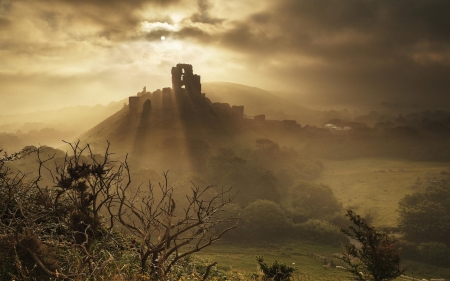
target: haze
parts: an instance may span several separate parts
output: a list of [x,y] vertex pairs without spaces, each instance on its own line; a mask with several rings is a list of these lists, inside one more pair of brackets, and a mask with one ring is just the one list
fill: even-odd
[[1,0],[0,5],[0,73],[1,115],[59,108],[64,106],[106,104],[133,95],[145,86],[150,90],[170,86],[169,69],[178,62],[194,64],[203,81],[224,81],[248,85],[278,92],[313,106],[348,107],[353,105],[374,104],[384,101],[412,105],[417,104],[431,108],[449,108],[448,79],[450,72],[450,21],[448,15],[450,3],[444,0],[428,1],[336,1],[242,0],[238,1],[178,0],[89,1],[53,0]]

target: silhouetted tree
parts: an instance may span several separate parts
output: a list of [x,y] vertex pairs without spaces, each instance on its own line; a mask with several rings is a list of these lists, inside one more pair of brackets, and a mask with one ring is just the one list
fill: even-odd
[[367,223],[365,219],[355,214],[352,210],[348,210],[346,215],[353,224],[346,229],[342,229],[342,232],[358,242],[360,245],[350,243],[344,244],[345,250],[341,259],[349,266],[348,271],[353,274],[355,280],[368,281],[387,281],[392,280],[403,274],[404,270],[400,269],[400,258],[396,244],[395,238],[390,237],[386,234],[378,231]]
[[173,196],[173,189],[168,183],[167,173],[164,174],[165,181],[156,186],[149,183],[146,189],[130,190],[128,185],[118,188],[119,199],[117,217],[121,224],[136,238],[136,249],[139,254],[141,269],[142,273],[147,273],[158,280],[163,280],[174,265],[181,259],[201,250],[217,241],[227,232],[237,226],[238,218],[236,213],[224,213],[226,207],[231,204],[234,197],[231,193],[231,189],[223,190],[210,198],[206,196],[213,185],[203,188],[193,185],[190,194],[186,194],[187,206],[179,210]]
[[[130,263],[129,268],[140,268],[142,273],[157,280],[167,280],[163,278],[179,260],[191,253],[199,251],[215,242],[225,233],[236,226],[238,218],[236,213],[230,213],[227,208],[234,197],[229,190],[215,191],[212,195],[208,192],[212,187],[201,188],[194,185],[185,198],[184,208],[178,208],[173,196],[173,188],[168,185],[166,173],[164,182],[157,189],[149,183],[148,190],[132,189],[130,172],[127,161],[113,161],[107,148],[103,156],[95,155],[88,144],[82,146],[79,141],[70,145],[71,149],[61,162],[57,162],[54,156],[43,156],[42,149],[36,149],[38,168],[37,174],[30,180],[26,174],[12,172],[5,163],[20,158],[22,154],[7,155],[0,158],[0,234],[0,280],[48,280],[52,278],[83,280],[103,279],[102,272],[114,262],[130,255],[139,255],[140,265]],[[42,185],[46,176],[51,177],[52,187]],[[124,233],[117,231],[116,224],[129,231]],[[51,160],[55,160],[55,168],[50,168],[49,164]],[[127,240],[132,242],[131,249]]]

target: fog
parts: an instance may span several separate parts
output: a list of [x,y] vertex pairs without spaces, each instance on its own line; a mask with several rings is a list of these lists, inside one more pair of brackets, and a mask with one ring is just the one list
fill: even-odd
[[[167,179],[173,188],[175,201],[183,201],[193,186],[210,186],[205,196],[213,196],[230,187],[238,194],[227,211],[242,213],[242,227],[225,238],[233,242],[260,241],[307,241],[333,253],[346,238],[338,228],[348,226],[344,209],[353,209],[378,228],[403,238],[404,258],[447,268],[450,255],[449,213],[448,192],[450,152],[450,30],[450,1],[330,0],[253,0],[231,1],[196,0],[97,0],[0,0],[0,170],[0,177],[8,179],[12,171],[21,170],[26,176],[35,177],[39,160],[51,159],[44,164],[63,163],[70,144],[77,143],[84,149],[79,158],[83,166],[107,153],[112,166],[122,164],[133,185],[130,190]],[[29,146],[40,148],[41,156],[14,154]],[[414,265],[416,276],[432,277],[428,271]],[[425,214],[418,228],[415,210]],[[48,176],[45,186],[57,188]],[[295,249],[285,244],[279,249]],[[116,184],[122,184],[122,174]]]

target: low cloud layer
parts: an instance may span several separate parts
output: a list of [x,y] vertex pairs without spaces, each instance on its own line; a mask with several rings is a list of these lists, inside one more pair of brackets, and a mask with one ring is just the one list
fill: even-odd
[[450,20],[446,12],[450,10],[450,2],[443,0],[394,1],[382,0],[349,0],[341,1],[323,0],[237,1],[185,0],[82,1],[66,0],[2,0],[0,6],[0,96],[10,104],[1,114],[32,110],[36,107],[60,106],[66,103],[105,103],[134,94],[145,85],[149,89],[170,86],[170,67],[179,62],[191,63],[203,80],[235,82],[268,89],[296,92],[309,103],[346,105],[392,101],[444,108],[450,107],[448,79],[450,72]]

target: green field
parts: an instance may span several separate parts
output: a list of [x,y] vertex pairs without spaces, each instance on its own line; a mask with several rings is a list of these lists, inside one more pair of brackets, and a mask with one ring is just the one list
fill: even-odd
[[[275,260],[299,268],[295,275],[302,280],[350,280],[350,275],[342,270],[334,268],[327,268],[323,267],[324,262],[312,257],[311,253],[326,257],[328,260],[332,258],[332,254],[341,252],[341,247],[332,247],[309,243],[302,241],[293,241],[278,244],[266,243],[243,243],[239,244],[223,243],[218,243],[196,255],[197,257],[205,261],[218,261],[218,267],[223,269],[241,273],[245,276],[257,271],[257,264],[255,260],[256,256],[263,255],[266,263],[270,264]],[[342,264],[334,258],[334,264]]]
[[[407,194],[421,190],[443,170],[449,170],[450,163],[414,162],[400,161],[384,159],[356,159],[342,161],[323,160],[324,171],[320,178],[314,182],[319,183],[324,183],[332,188],[336,196],[343,204],[345,208],[350,208],[363,215],[370,213],[374,215],[374,224],[379,227],[396,227],[398,215],[397,213],[398,201]],[[335,280],[352,280],[350,274],[335,268],[324,268],[321,261],[310,256],[311,252],[331,259],[333,254],[342,252],[342,248],[313,244],[303,241],[294,241],[277,244],[249,242],[240,244],[219,243],[199,253],[197,257],[205,261],[217,261],[220,268],[241,273],[245,277],[258,270],[254,256],[263,255],[267,263],[271,263],[275,260],[298,267],[295,280]],[[437,267],[416,262],[404,261],[402,266],[407,268],[406,275],[414,277],[418,280],[434,278],[450,278],[450,269]],[[404,277],[396,280],[409,280]],[[338,260],[334,259],[335,264],[339,264]],[[246,280],[254,280],[250,278]]]
[[[326,184],[332,188],[338,200],[342,202],[345,208],[350,208],[363,215],[368,212],[374,215],[374,225],[381,227],[396,227],[398,215],[397,213],[398,201],[407,194],[420,190],[424,186],[443,170],[448,170],[450,167],[450,163],[420,162],[411,162],[372,158],[370,159],[360,159],[339,161],[323,160],[324,170],[320,178],[314,182]],[[415,184],[419,180],[422,184]]]
[[[266,263],[270,264],[275,260],[298,268],[295,274],[295,280],[302,281],[334,281],[353,280],[350,274],[340,269],[323,267],[324,262],[312,257],[311,253],[326,257],[328,263],[332,258],[335,265],[342,265],[340,261],[333,257],[333,255],[342,251],[341,247],[333,247],[322,245],[314,244],[304,241],[289,241],[291,242],[273,243],[258,243],[254,242],[235,244],[224,242],[220,242],[196,254],[196,258],[200,259],[207,264],[213,262],[218,262],[217,267],[226,271],[238,273],[247,280],[253,280],[250,276],[251,273],[257,272],[257,264],[254,257],[258,255],[263,255]],[[450,269],[409,261],[403,261],[402,268],[407,268],[406,275],[412,277],[417,278],[417,280],[436,278],[450,278]],[[409,280],[400,276],[397,281]]]

